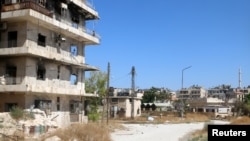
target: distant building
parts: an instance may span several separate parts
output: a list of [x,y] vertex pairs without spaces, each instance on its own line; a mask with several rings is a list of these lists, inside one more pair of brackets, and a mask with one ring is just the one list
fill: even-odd
[[[111,118],[122,117],[128,118],[129,117],[137,117],[141,115],[141,102],[143,94],[143,91],[135,91],[134,96],[131,89],[124,89],[114,88],[112,92],[110,93],[109,94],[109,98],[110,116]],[[134,105],[133,103],[134,101]]]
[[224,100],[226,99],[226,95],[229,90],[231,86],[229,85],[223,85],[219,86],[208,89],[208,93],[207,97],[216,98]]
[[206,89],[200,86],[194,85],[188,88],[184,88],[178,91],[177,92],[178,99],[185,101],[189,99],[197,99],[206,97]]

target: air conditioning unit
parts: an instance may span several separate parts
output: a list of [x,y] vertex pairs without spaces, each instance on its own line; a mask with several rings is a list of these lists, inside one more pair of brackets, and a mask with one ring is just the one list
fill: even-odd
[[0,22],[0,30],[2,31],[7,29],[7,23],[6,22],[2,22],[1,24]]

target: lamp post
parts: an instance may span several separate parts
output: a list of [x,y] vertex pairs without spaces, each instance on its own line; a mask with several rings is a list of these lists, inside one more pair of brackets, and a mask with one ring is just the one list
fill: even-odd
[[184,71],[192,67],[193,66],[189,66],[187,67],[182,69],[182,87],[181,87],[183,90],[183,75]]
[[[182,120],[183,119],[184,107],[185,107],[183,101],[183,97],[182,95],[181,102],[181,110],[180,108],[181,115]],[[184,71],[192,67],[193,66],[189,66],[182,69],[182,84],[181,91],[183,88],[183,77]]]

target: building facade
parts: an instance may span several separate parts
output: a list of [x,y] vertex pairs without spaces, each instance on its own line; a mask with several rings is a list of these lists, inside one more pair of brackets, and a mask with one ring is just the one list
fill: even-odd
[[191,99],[197,99],[206,97],[207,93],[206,89],[200,86],[192,85],[194,86],[192,86],[188,88],[184,88],[180,90],[177,92],[178,98],[178,99],[186,101],[186,100]]
[[99,20],[98,12],[85,0],[2,0],[1,19],[0,54],[0,74],[1,78],[0,89],[0,112],[8,112],[14,105],[26,109],[37,108],[45,111],[46,115],[57,122],[59,126],[67,126],[72,122],[87,121],[85,109],[87,97],[96,96],[93,94],[85,94],[85,72],[98,70],[96,67],[85,64],[85,48],[89,45],[98,45],[100,42],[100,38],[95,31],[88,29],[86,25],[87,21]]
[[136,117],[141,116],[141,102],[143,94],[143,92],[141,91],[136,91],[133,96],[131,89],[124,89],[114,88],[112,92],[109,93],[109,101],[110,113],[110,117],[113,118],[119,117],[121,118]]

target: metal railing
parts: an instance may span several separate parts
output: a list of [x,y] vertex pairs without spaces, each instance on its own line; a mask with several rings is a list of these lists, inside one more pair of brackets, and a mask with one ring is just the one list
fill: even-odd
[[24,1],[20,3],[16,3],[9,5],[3,5],[2,7],[2,11],[4,12],[17,10],[24,9],[32,9],[41,13],[47,16],[52,17],[53,15],[54,14],[47,9],[37,3],[36,2],[31,0],[26,0],[28,1]]

